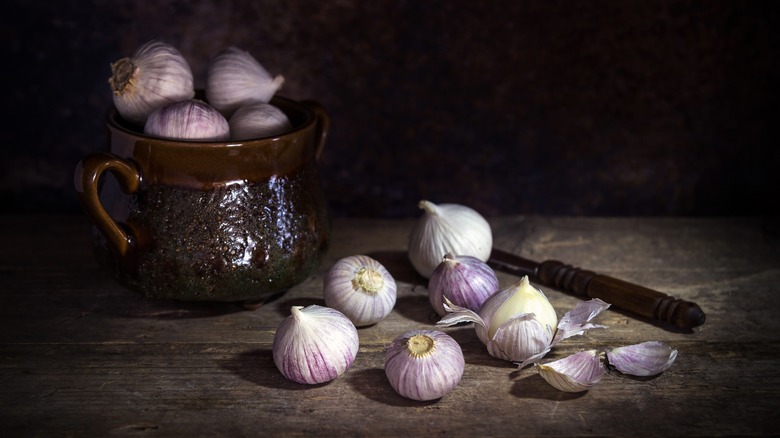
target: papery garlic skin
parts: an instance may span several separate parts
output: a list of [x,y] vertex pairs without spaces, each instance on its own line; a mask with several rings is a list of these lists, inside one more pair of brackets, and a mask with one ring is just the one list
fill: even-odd
[[402,396],[413,400],[426,401],[438,399],[452,391],[461,380],[465,366],[464,356],[458,343],[448,334],[433,330],[411,330],[396,338],[387,350],[385,360],[385,372],[389,382],[395,391]]
[[197,99],[185,100],[162,107],[150,114],[144,126],[144,134],[164,138],[183,140],[212,141],[227,141],[230,135],[228,122],[220,113],[203,101]]
[[341,312],[351,320],[355,326],[361,327],[377,323],[389,315],[395,306],[397,295],[397,286],[395,280],[383,265],[373,258],[363,255],[355,255],[340,259],[330,268],[323,282],[323,293],[326,305]]
[[303,384],[317,384],[330,381],[341,375],[352,365],[359,348],[359,340],[357,330],[348,318],[336,310],[326,307],[311,305],[306,307],[294,305],[291,309],[291,315],[281,322],[276,331],[273,342],[273,356],[276,367],[288,380]]
[[606,351],[606,357],[609,365],[613,367],[622,373],[637,376],[653,376],[667,370],[673,363],[677,356],[678,352],[662,342],[656,341],[649,341],[638,344],[614,348]]
[[409,258],[416,271],[425,278],[429,278],[447,252],[475,257],[483,261],[487,261],[492,250],[492,231],[486,219],[473,209],[459,204],[441,204],[437,205],[427,200],[421,200],[418,205],[424,212],[414,225],[409,236],[408,252]]
[[273,77],[250,53],[235,47],[229,47],[218,54],[212,59],[208,67],[206,87],[205,91],[208,102],[228,118],[241,106],[254,102],[269,102],[273,96],[283,83],[285,79],[280,75]]
[[519,369],[542,358],[560,341],[569,337],[581,334],[590,329],[604,327],[588,322],[610,306],[598,298],[579,303],[558,322],[554,309],[541,290],[534,289],[525,275],[519,282],[491,296],[477,313],[445,300],[445,309],[449,313],[436,324],[449,326],[465,322],[474,322],[477,336],[486,346],[492,357],[519,363]]
[[444,257],[439,265],[433,272],[429,280],[428,287],[429,302],[440,317],[446,314],[444,307],[444,297],[454,304],[477,312],[489,297],[498,292],[499,284],[495,272],[484,262],[475,257],[454,254],[450,251]]
[[181,53],[172,45],[158,41],[150,41],[140,47],[130,56],[111,63],[112,75],[109,80],[115,106],[122,118],[138,125],[143,125],[150,114],[159,108],[175,102],[192,99],[195,95],[193,74],[188,63]]
[[264,137],[277,136],[293,129],[290,121],[286,114],[277,107],[268,103],[260,102],[254,102],[238,108],[229,119],[230,133],[231,140],[239,141]]
[[550,384],[559,390],[572,393],[586,391],[599,382],[605,374],[605,370],[601,362],[597,350],[589,350],[580,352],[559,360],[545,364],[539,364],[538,367],[539,374]]

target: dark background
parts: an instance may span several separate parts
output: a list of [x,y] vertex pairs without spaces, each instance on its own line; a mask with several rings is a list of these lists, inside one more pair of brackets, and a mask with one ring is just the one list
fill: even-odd
[[151,38],[174,44],[189,60],[201,88],[209,58],[231,44],[249,51],[273,74],[281,74],[287,79],[279,94],[298,99],[315,99],[326,107],[332,119],[332,129],[320,167],[334,216],[403,217],[417,216],[419,199],[466,204],[487,215],[510,214],[707,216],[712,215],[765,215],[778,204],[778,154],[774,111],[778,102],[778,1],[671,1],[625,0],[603,1],[222,1],[153,1],[28,2],[5,0],[2,7],[4,135],[0,188],[2,212],[81,212],[73,193],[72,172],[81,156],[107,148],[103,117],[112,100],[107,83],[111,64]]

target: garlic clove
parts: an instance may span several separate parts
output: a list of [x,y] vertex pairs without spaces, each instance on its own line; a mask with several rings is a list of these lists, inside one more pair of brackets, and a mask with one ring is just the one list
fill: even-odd
[[230,132],[232,140],[246,140],[258,138],[275,136],[291,130],[292,126],[287,115],[277,107],[271,104],[262,102],[254,102],[238,108],[229,119]]
[[559,360],[545,364],[538,364],[538,373],[552,386],[562,391],[569,392],[581,392],[589,389],[600,381],[606,372],[601,362],[596,349],[580,352]]
[[552,342],[553,347],[561,340],[574,336],[583,334],[587,330],[598,328],[607,328],[602,325],[591,324],[590,321],[611,306],[609,304],[597,298],[586,301],[578,303],[575,307],[564,315],[558,325],[557,331]]
[[536,319],[534,314],[518,314],[507,321],[498,328],[486,345],[490,354],[494,357],[513,362],[524,362],[533,357],[540,357],[549,352],[552,333],[549,328],[544,326]]
[[112,74],[108,81],[113,93],[113,102],[120,115],[126,120],[142,126],[150,114],[160,108],[172,103],[193,98],[195,94],[193,76],[190,66],[180,52],[173,45],[153,40],[141,46],[130,56],[119,60],[111,64]]
[[224,141],[229,139],[229,126],[227,121],[220,113],[203,101],[196,99],[177,102],[158,109],[150,114],[144,126],[144,134],[164,138],[186,140],[211,141]]
[[238,107],[254,102],[269,102],[273,96],[283,83],[285,79],[280,75],[273,77],[250,53],[234,47],[229,47],[218,54],[212,59],[209,65],[207,74],[206,95],[208,102],[224,115],[229,118]]
[[428,291],[429,301],[439,316],[444,316],[446,312],[444,305],[444,296],[456,305],[462,306],[477,312],[488,298],[498,291],[499,285],[495,272],[484,262],[474,257],[454,254],[450,252],[444,256],[442,261],[432,274],[428,284]]
[[434,400],[442,397],[452,391],[461,380],[465,366],[465,360],[460,346],[452,337],[445,333],[433,330],[411,330],[396,338],[387,350],[385,360],[385,372],[389,382],[395,391],[400,395],[407,398],[420,401]]
[[409,235],[408,252],[409,258],[416,271],[425,278],[429,278],[447,252],[475,257],[483,261],[488,261],[492,248],[492,231],[489,224],[484,217],[471,208],[457,204],[441,204],[437,205],[427,200],[421,200],[418,206],[425,212],[415,223]]
[[620,347],[605,351],[609,365],[613,367],[622,373],[637,376],[652,376],[660,373],[668,369],[676,359],[678,352],[662,342],[656,341],[649,341],[638,344]]
[[[488,337],[492,338],[499,327],[516,315],[527,313],[533,314],[535,319],[552,334],[557,326],[558,320],[555,310],[544,293],[540,290],[531,286],[528,276],[523,276],[518,282],[500,292],[495,300],[490,300],[479,313],[488,323]],[[490,317],[485,316],[489,313]]]
[[273,356],[276,367],[288,380],[303,384],[316,384],[328,382],[343,374],[352,364],[358,352],[359,342],[357,330],[348,318],[334,309],[315,305],[305,306],[292,306],[290,315],[279,324],[273,340]]
[[350,319],[357,328],[377,323],[389,315],[395,306],[397,294],[397,285],[392,276],[382,264],[370,257],[363,255],[355,255],[340,259],[330,268],[323,282],[323,293],[326,305],[340,311]]

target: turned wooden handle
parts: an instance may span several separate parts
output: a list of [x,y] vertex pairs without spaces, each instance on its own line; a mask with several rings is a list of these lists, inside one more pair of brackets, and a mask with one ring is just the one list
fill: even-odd
[[568,292],[593,298],[598,298],[618,308],[649,318],[655,319],[673,324],[681,328],[692,328],[702,325],[706,318],[704,313],[698,305],[694,303],[678,299],[660,292],[618,279],[568,265],[556,260],[550,260],[540,263],[536,271],[536,277],[544,284],[555,287]]

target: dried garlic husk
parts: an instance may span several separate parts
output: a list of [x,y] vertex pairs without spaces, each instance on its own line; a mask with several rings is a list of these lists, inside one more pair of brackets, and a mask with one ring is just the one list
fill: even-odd
[[215,56],[209,64],[205,91],[208,102],[222,113],[228,119],[238,107],[254,102],[269,102],[273,96],[283,83],[285,79],[280,75],[273,77],[250,53],[235,47],[229,47]]
[[287,379],[303,384],[317,384],[330,381],[341,375],[352,365],[359,348],[359,340],[357,330],[348,318],[337,310],[321,306],[311,305],[306,307],[294,305],[291,309],[291,315],[281,322],[276,331],[273,342],[273,356],[276,367]]
[[271,104],[262,102],[255,102],[239,107],[229,119],[230,135],[232,140],[246,140],[264,137],[276,136],[291,130],[292,126],[287,115],[277,107]]
[[413,330],[405,333],[395,339],[391,346],[387,349],[385,361],[385,370],[388,380],[395,391],[404,397],[420,401],[426,401],[441,398],[457,386],[463,375],[465,364],[463,353],[458,343],[448,334],[433,330]]
[[662,342],[656,341],[643,342],[643,343],[610,349],[606,351],[606,357],[609,365],[613,367],[622,373],[637,376],[650,376],[658,374],[668,369],[676,359],[678,352]]
[[599,355],[596,350],[587,350],[553,362],[538,365],[538,373],[550,384],[561,391],[570,392],[577,392],[586,391],[601,380],[605,373],[605,369],[601,363]]
[[170,104],[159,109],[150,114],[144,126],[144,133],[153,136],[172,139],[206,141],[224,141],[229,139],[229,126],[227,121],[220,113],[203,101],[196,99],[191,99]]
[[385,318],[392,310],[396,302],[397,287],[394,279],[384,266],[373,258],[363,255],[355,255],[340,259],[333,265],[324,279],[323,292],[326,305],[343,313],[358,327],[374,324]]
[[111,64],[112,73],[109,82],[113,95],[113,100],[119,114],[126,120],[142,126],[150,114],[160,108],[172,103],[193,98],[195,94],[192,70],[186,60],[176,48],[169,44],[158,41],[150,41],[140,47],[130,56]]
[[443,256],[449,252],[475,257],[483,261],[487,261],[492,250],[492,231],[489,224],[484,217],[471,208],[457,204],[435,204],[426,200],[421,200],[418,207],[425,213],[417,220],[409,236],[408,252],[409,258],[416,271],[425,278],[429,278],[440,263]]

